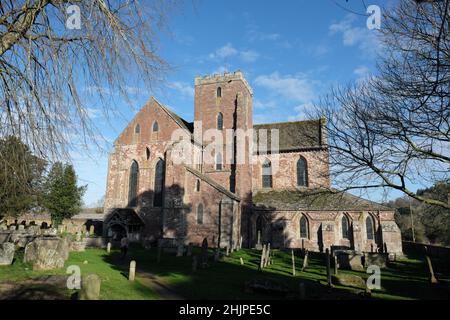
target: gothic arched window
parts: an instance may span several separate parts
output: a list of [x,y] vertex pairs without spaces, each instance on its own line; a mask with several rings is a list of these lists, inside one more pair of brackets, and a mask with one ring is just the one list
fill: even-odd
[[129,206],[134,208],[137,204],[137,195],[139,175],[139,167],[137,162],[133,161],[130,169],[129,180],[129,191],[128,198]]
[[297,186],[308,186],[308,178],[307,163],[305,159],[306,158],[301,157],[297,162]]
[[197,223],[199,224],[203,224],[203,205],[204,204],[200,203],[197,208]]
[[343,215],[341,222],[342,230],[342,238],[345,239],[349,239],[349,221],[347,217],[348,216]]
[[140,132],[140,126],[138,123],[135,127],[135,134],[139,134]]
[[159,159],[156,165],[155,170],[154,191],[153,207],[162,207],[163,197],[164,184],[165,166],[164,161],[161,159]]
[[153,132],[158,132],[159,130],[159,126],[157,121],[156,120],[153,124],[152,129]]
[[148,146],[146,149],[146,159],[149,160],[151,155],[151,152]]
[[300,224],[300,238],[308,238],[308,222],[305,216],[303,215],[302,215],[299,222]]
[[366,229],[367,239],[372,240],[374,239],[374,232],[373,221],[371,217],[369,215],[366,219]]
[[216,156],[216,170],[222,170],[223,166],[222,156],[221,153],[217,153]]
[[200,191],[200,181],[198,178],[196,181],[195,191],[198,192]]
[[216,95],[218,98],[222,96],[222,91],[221,87],[218,87],[217,90]]
[[217,129],[219,130],[223,130],[223,114],[219,112],[218,116],[217,117]]
[[272,188],[272,169],[270,160],[266,159],[263,164],[262,167],[262,184],[263,188]]

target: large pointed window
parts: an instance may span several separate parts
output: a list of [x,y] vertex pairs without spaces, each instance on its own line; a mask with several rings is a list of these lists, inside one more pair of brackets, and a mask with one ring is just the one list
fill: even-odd
[[129,192],[128,197],[129,207],[133,207],[137,206],[137,194],[139,179],[139,167],[137,162],[133,161],[130,169],[129,182]]
[[199,224],[203,224],[203,204],[200,203],[197,208],[197,223]]
[[349,220],[346,215],[342,216],[341,224],[342,232],[342,238],[345,239],[349,239]]
[[301,157],[297,162],[297,186],[307,187],[308,185],[308,176],[307,163],[305,158]]
[[270,160],[266,159],[262,166],[262,184],[263,188],[272,188],[272,169]]
[[164,161],[160,158],[156,165],[155,169],[154,190],[154,198],[153,203],[154,207],[160,207],[162,206],[163,198],[164,184],[165,166]]
[[303,215],[302,215],[299,222],[300,224],[300,238],[308,238],[308,222],[305,216]]
[[152,129],[153,132],[158,132],[159,130],[159,126],[157,121],[156,120],[153,124]]
[[219,130],[223,130],[223,114],[221,113],[219,113],[217,117],[217,129]]
[[374,230],[373,221],[371,217],[369,215],[366,219],[366,231],[367,239],[372,240],[374,239]]

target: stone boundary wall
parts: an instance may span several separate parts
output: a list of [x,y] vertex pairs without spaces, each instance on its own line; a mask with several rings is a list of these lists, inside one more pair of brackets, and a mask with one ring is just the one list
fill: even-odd
[[450,247],[420,243],[407,241],[402,241],[403,251],[406,254],[410,253],[421,254],[425,254],[425,246],[429,256],[435,258],[450,260]]

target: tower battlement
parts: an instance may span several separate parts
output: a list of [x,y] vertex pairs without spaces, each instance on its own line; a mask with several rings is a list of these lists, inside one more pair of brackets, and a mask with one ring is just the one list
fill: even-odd
[[215,83],[226,82],[232,81],[241,80],[249,91],[251,95],[253,95],[253,91],[252,89],[245,78],[243,74],[240,70],[238,70],[234,72],[225,72],[221,74],[214,74],[202,76],[199,76],[195,77],[195,86]]

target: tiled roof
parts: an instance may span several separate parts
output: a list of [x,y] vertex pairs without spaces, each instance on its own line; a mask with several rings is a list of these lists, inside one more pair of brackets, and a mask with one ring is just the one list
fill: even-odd
[[336,190],[322,189],[312,189],[296,190],[274,190],[266,191],[260,190],[253,195],[253,201],[254,207],[258,209],[275,210],[309,210],[313,211],[326,210],[334,211],[335,210],[344,211],[375,210],[392,211],[392,209],[372,201],[361,198],[346,192],[340,192]]
[[[279,130],[279,151],[293,151],[301,149],[321,148],[325,147],[322,143],[322,130],[323,124],[321,119],[317,120],[313,120],[289,122],[258,124],[253,126],[255,134],[256,134],[259,148],[261,148],[259,138],[260,140],[261,129],[267,129],[267,147],[269,151],[271,147],[271,129],[275,129]],[[256,151],[256,145],[255,147],[255,153]]]
[[235,200],[240,201],[240,198],[235,194],[231,192],[215,181],[211,178],[192,168],[188,166],[185,166],[188,171],[195,175],[200,179],[206,182],[216,189],[230,198]]

